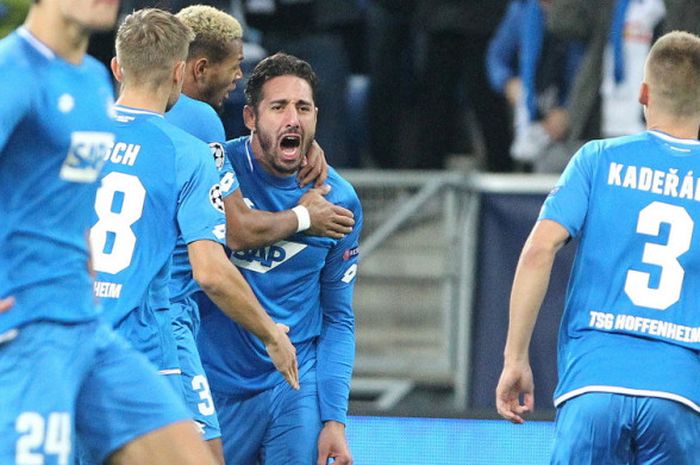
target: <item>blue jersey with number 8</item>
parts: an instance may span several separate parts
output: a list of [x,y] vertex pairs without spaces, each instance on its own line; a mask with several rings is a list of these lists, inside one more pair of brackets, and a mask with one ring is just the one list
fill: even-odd
[[108,156],[95,203],[97,218],[90,235],[96,273],[95,294],[101,298],[105,313],[112,324],[120,321],[134,309],[145,304],[154,309],[169,308],[168,282],[170,277],[170,264],[177,237],[181,234],[187,244],[198,240],[224,241],[225,235],[225,219],[217,174],[208,145],[164,121],[161,114],[117,106],[118,126],[115,145]]

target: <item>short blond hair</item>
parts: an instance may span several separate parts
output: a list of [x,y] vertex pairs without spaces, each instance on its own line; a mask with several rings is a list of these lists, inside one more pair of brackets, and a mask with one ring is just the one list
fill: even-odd
[[207,5],[192,5],[181,10],[176,16],[192,29],[196,36],[190,46],[188,60],[194,59],[204,56],[214,62],[219,62],[225,59],[230,53],[230,49],[232,41],[242,39],[243,31],[241,24],[233,17],[223,11]]
[[190,43],[195,36],[192,30],[173,14],[157,8],[147,8],[135,11],[125,18],[118,29],[115,46],[117,58],[126,79],[136,81],[140,83],[149,83],[157,85],[169,78],[171,70],[176,63],[186,59]]
[[650,50],[645,67],[645,80],[648,84],[652,99],[663,112],[680,117],[695,117],[700,116],[700,37],[685,31],[673,31],[659,38]]

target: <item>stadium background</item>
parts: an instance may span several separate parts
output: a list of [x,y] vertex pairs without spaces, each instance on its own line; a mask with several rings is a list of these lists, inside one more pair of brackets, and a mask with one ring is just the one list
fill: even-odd
[[[362,259],[356,292],[357,338],[357,359],[350,402],[349,439],[357,465],[547,464],[552,439],[554,410],[550,399],[556,380],[556,332],[574,246],[568,245],[557,261],[550,290],[535,331],[531,356],[535,374],[537,409],[528,423],[516,426],[497,419],[493,397],[502,362],[501,355],[507,324],[508,295],[518,253],[544,199],[557,177],[526,174],[487,174],[484,143],[472,116],[464,117],[464,142],[447,158],[444,171],[380,170],[369,153],[368,90],[370,83],[361,50],[369,45],[362,32],[349,57],[353,68],[342,97],[348,111],[344,130],[352,148],[350,168],[340,170],[356,187],[365,208],[366,222],[361,248]],[[0,0],[0,37],[21,22],[29,0]],[[224,122],[230,137],[241,135],[242,82],[226,103]],[[112,34],[96,35],[90,52],[104,59],[111,57]],[[245,64],[247,73],[264,51],[248,43]],[[397,90],[406,93],[404,80],[411,84],[411,76],[397,77]],[[176,9],[177,1],[162,1],[155,4]],[[403,116],[402,123],[416,125],[412,117]],[[401,140],[401,149],[413,143],[415,139]],[[684,18],[696,22],[700,15],[688,14]],[[143,5],[125,0],[126,8]],[[690,8],[698,9],[698,2],[690,2]],[[667,5],[684,2],[667,0]],[[322,79],[324,70],[316,67]],[[668,13],[689,10],[678,8]],[[256,37],[253,30],[246,37]]]

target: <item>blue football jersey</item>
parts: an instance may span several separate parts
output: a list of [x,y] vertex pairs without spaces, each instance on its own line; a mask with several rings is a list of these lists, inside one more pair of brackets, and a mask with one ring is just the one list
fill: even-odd
[[[221,194],[225,198],[239,188],[238,182],[230,162],[225,156],[222,143],[226,140],[223,125],[218,115],[210,105],[182,94],[175,105],[165,116],[167,121],[205,142],[209,144],[216,168],[219,173]],[[179,301],[191,295],[200,289],[193,277],[186,244],[180,236],[173,257],[172,269],[170,286],[171,300]]]
[[207,103],[189,97],[182,93],[176,103],[165,115],[166,121],[186,131],[199,139],[208,143],[217,142],[223,143],[226,139],[224,127],[220,118],[214,109]]
[[12,310],[0,316],[0,333],[34,320],[85,321],[96,317],[88,264],[89,260],[87,235],[92,219],[92,207],[105,153],[114,141],[112,113],[112,87],[104,67],[87,55],[79,66],[67,62],[36,39],[23,27],[0,42],[0,209],[0,297],[14,296],[17,302]]
[[[291,327],[289,337],[295,345],[300,365],[314,358],[317,364],[319,403],[323,420],[345,421],[350,381],[354,357],[354,319],[352,307],[352,296],[359,255],[358,243],[362,224],[362,212],[359,200],[352,186],[330,168],[328,182],[332,188],[327,197],[329,201],[349,209],[354,213],[356,223],[352,232],[341,240],[298,233],[267,247],[232,253],[231,260],[236,264],[263,306],[275,321]],[[200,353],[213,390],[234,397],[245,397],[269,388],[283,381],[271,362],[261,341],[231,320],[217,309],[204,307],[202,311],[202,326],[199,339]],[[268,174],[253,156],[248,136],[225,143],[226,153],[237,173],[243,196],[252,208],[275,212],[293,208],[308,187],[299,188],[295,176],[279,177]]]
[[555,394],[556,405],[582,392],[598,391],[657,396],[681,401],[700,412],[700,386],[697,382],[700,369],[700,312],[696,309],[700,296],[700,218],[700,142],[692,140],[680,140],[656,131],[648,131],[636,135],[587,143],[573,158],[543,206],[539,219],[551,219],[566,228],[571,235],[580,239],[569,283],[559,341],[559,384]]
[[133,310],[143,305],[156,309],[169,308],[168,284],[170,273],[170,260],[179,235],[188,243],[199,240],[223,241],[225,234],[225,221],[217,174],[211,161],[211,153],[207,145],[165,121],[162,115],[117,105],[117,122],[116,143],[107,158],[100,187],[96,195],[95,208],[97,218],[90,235],[96,276],[95,295],[101,298],[106,317],[113,323],[120,321]]

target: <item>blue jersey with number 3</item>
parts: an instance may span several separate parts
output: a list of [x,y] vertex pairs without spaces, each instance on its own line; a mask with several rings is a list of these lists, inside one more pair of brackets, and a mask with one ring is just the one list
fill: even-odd
[[631,136],[588,143],[574,156],[542,208],[540,219],[552,220],[564,226],[573,237],[579,237],[580,241],[570,280],[559,341],[559,385],[555,394],[556,405],[583,392],[598,391],[656,396],[676,400],[700,411],[700,312],[697,305],[700,299],[700,143],[693,140],[681,140],[659,132],[650,131]]
[[143,303],[155,309],[169,308],[168,282],[170,275],[170,261],[179,234],[187,243],[198,240],[222,241],[225,236],[225,221],[217,174],[211,159],[211,153],[207,145],[165,121],[162,115],[117,105],[118,125],[115,144],[108,157],[95,202],[97,218],[90,235],[96,273],[95,294],[101,298],[108,319],[115,324]]
[[67,62],[36,39],[23,27],[0,42],[0,298],[12,296],[17,300],[14,309],[0,316],[0,333],[31,321],[44,320],[75,322],[93,319],[97,314],[91,289],[87,235],[92,219],[92,207],[105,152],[114,142],[114,123],[110,116],[113,101],[111,85],[104,67],[87,55],[79,65]]

